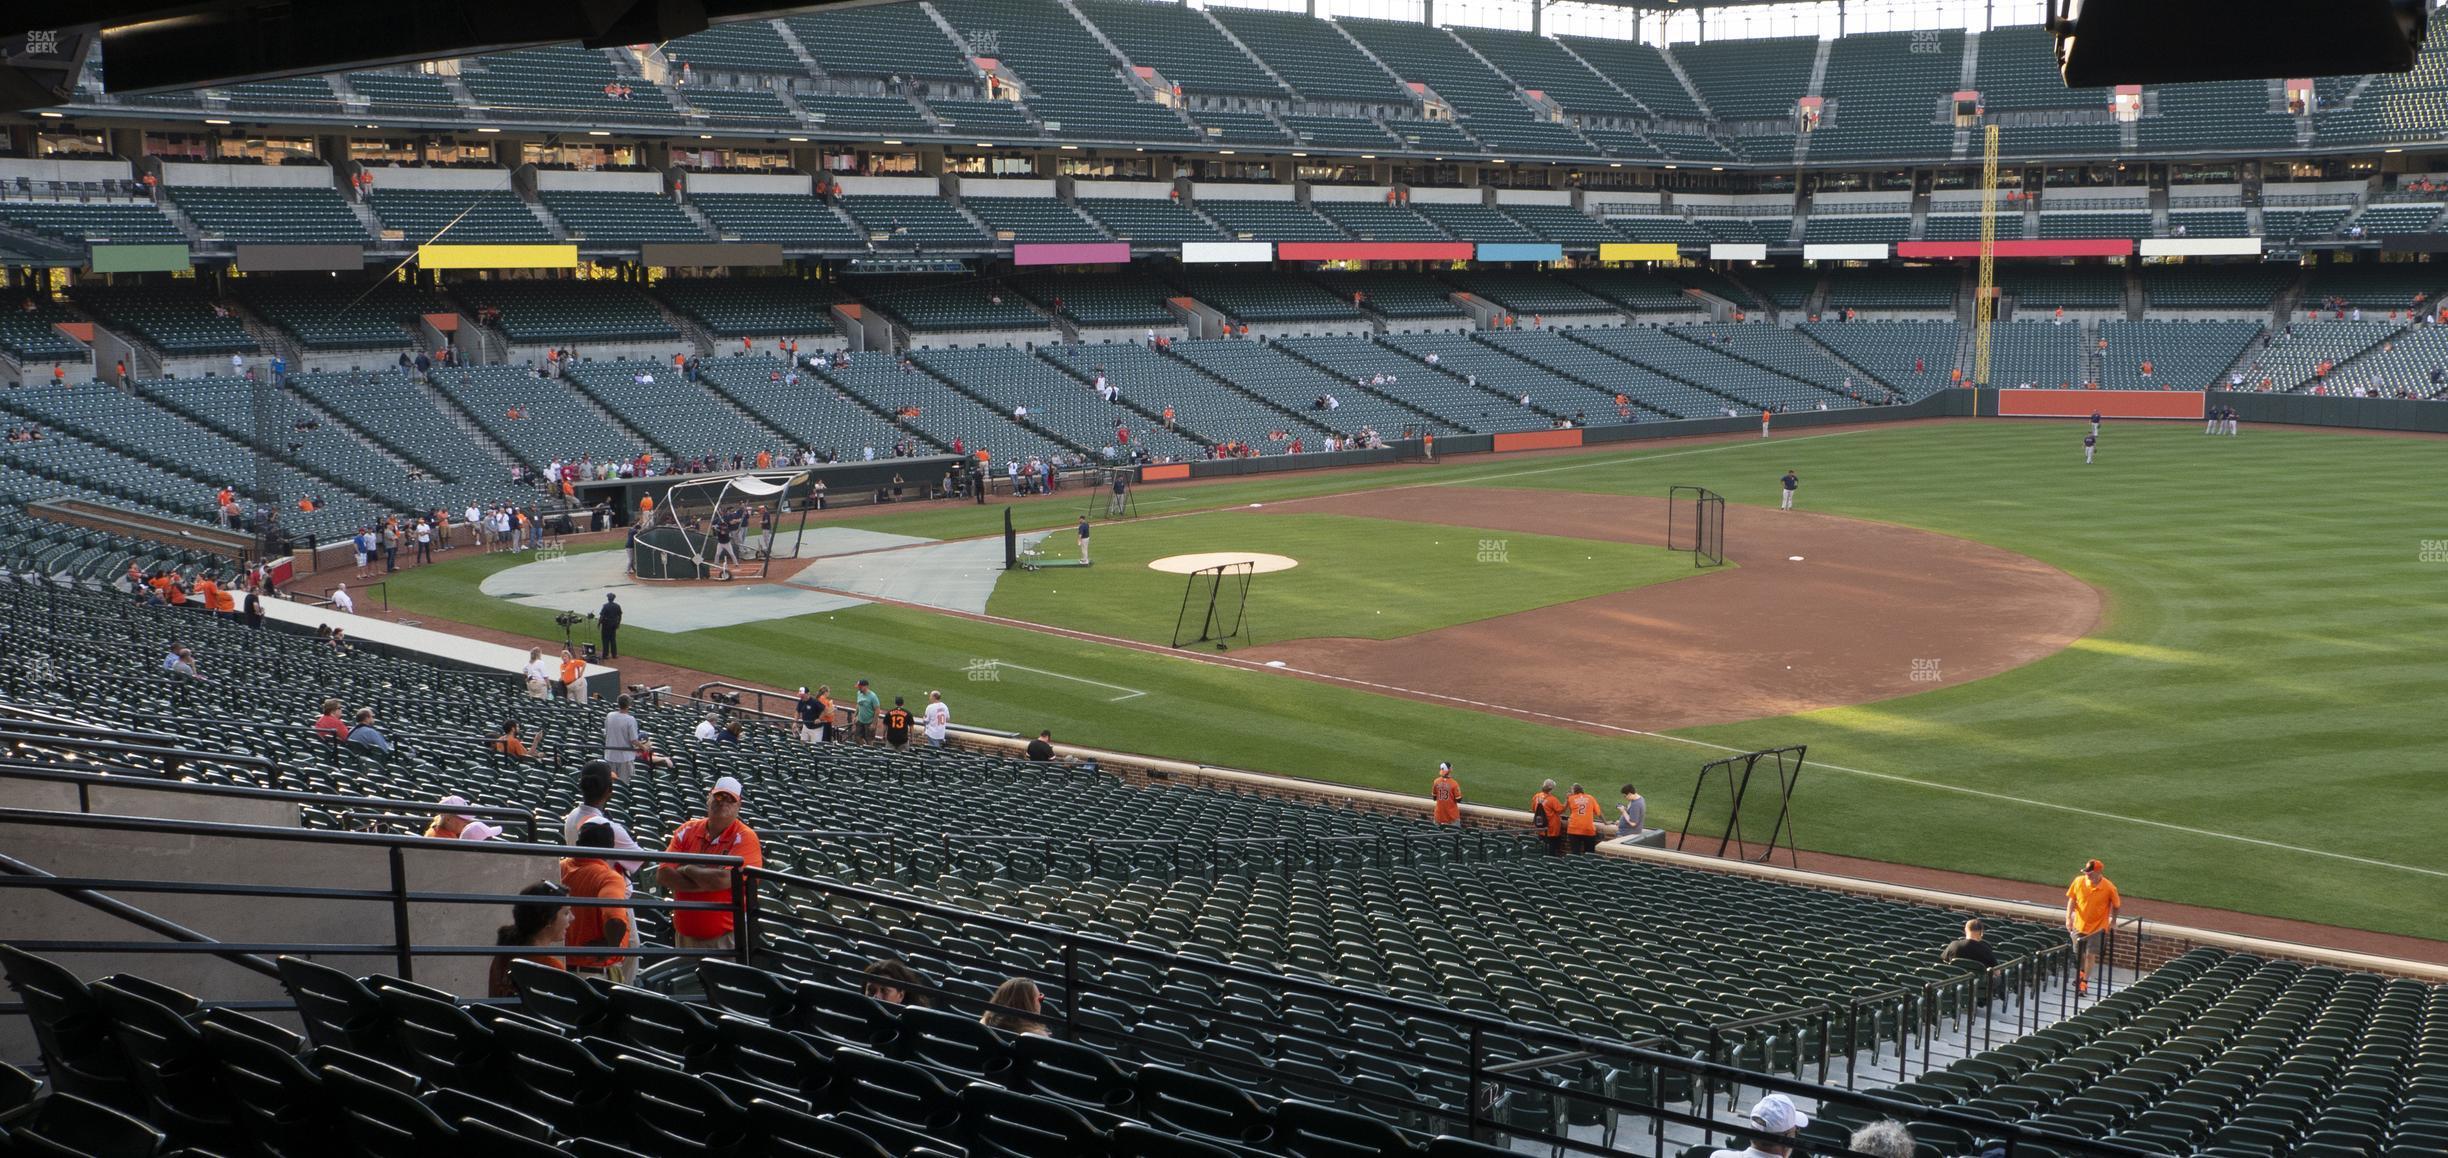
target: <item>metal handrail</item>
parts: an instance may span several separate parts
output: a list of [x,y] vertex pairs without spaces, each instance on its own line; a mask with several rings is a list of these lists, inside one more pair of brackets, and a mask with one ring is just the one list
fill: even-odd
[[[79,788],[79,813],[90,812],[89,790],[99,787],[282,802],[327,805],[350,804],[407,810],[405,816],[429,816],[440,810],[436,802],[348,796],[283,789],[217,784],[171,778],[153,771],[92,772],[21,763],[0,758],[0,779],[33,780],[76,784]],[[533,810],[513,806],[457,805],[450,810],[480,817],[525,821],[534,833],[539,818]],[[346,810],[342,815],[361,815]]]
[[[23,824],[53,828],[219,837],[381,850],[387,862],[388,884],[383,888],[343,889],[315,886],[190,882],[108,878],[60,878],[28,865],[34,874],[0,875],[0,889],[39,889],[71,897],[100,888],[161,894],[348,900],[387,903],[391,910],[391,942],[330,945],[188,941],[12,940],[25,951],[59,953],[138,953],[293,954],[393,957],[397,977],[412,981],[417,956],[487,956],[501,953],[501,946],[416,945],[408,913],[413,903],[513,905],[531,902],[530,896],[409,890],[404,853],[410,850],[543,857],[603,857],[606,850],[562,845],[462,840],[284,828],[201,821],[0,808],[0,825]],[[733,869],[731,895],[724,901],[562,898],[561,903],[575,906],[665,910],[728,911],[739,929],[752,929],[757,913],[753,882],[741,857],[664,851],[649,858],[659,863],[711,865]],[[692,950],[655,946],[597,950],[601,956],[723,957],[746,961],[747,936],[733,950]],[[126,911],[156,922],[160,919],[123,905]]]
[[278,977],[277,965],[262,956],[228,948],[208,937],[176,923],[149,913],[5,854],[0,856],[0,887],[26,885],[45,888],[66,899],[72,900],[170,939],[173,943],[213,945],[225,960],[263,975]]
[[66,748],[156,757],[181,763],[215,763],[257,768],[269,771],[278,770],[278,765],[263,757],[173,746],[140,744],[97,737],[27,733],[0,727],[0,744]]

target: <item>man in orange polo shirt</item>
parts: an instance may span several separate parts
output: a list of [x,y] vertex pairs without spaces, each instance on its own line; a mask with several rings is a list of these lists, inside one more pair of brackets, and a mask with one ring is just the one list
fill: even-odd
[[1543,782],[1542,788],[1534,795],[1531,806],[1535,831],[1547,844],[1548,855],[1562,855],[1565,849],[1564,832],[1564,805],[1554,794],[1556,783],[1550,779]]
[[2115,885],[2104,876],[2102,862],[2094,859],[2087,862],[2081,874],[2068,887],[2065,924],[2076,951],[2078,972],[2078,994],[2087,992],[2088,971],[2092,963],[2104,959],[2108,937],[2121,907],[2121,898]]
[[566,698],[574,702],[586,703],[588,692],[584,672],[586,664],[571,648],[565,645],[560,663],[559,676]]
[[1440,763],[1437,775],[1432,782],[1431,791],[1434,823],[1441,825],[1457,825],[1460,817],[1459,805],[1464,795],[1453,774],[1449,763]]
[[[717,779],[707,794],[706,816],[685,823],[672,837],[665,851],[737,856],[749,867],[762,867],[761,845],[755,833],[740,818],[742,787],[737,778],[726,776]],[[729,903],[732,897],[733,870],[722,866],[693,864],[661,864],[657,870],[658,881],[676,900]],[[685,949],[728,949],[734,947],[734,916],[728,910],[675,910],[672,914],[676,946]]]
[[[627,907],[574,905],[567,935],[567,943],[573,950],[566,962],[570,971],[620,982],[632,973],[627,956],[588,956],[579,951],[588,948],[625,948],[634,946],[633,921]],[[598,854],[561,859],[561,879],[571,899],[626,900],[630,895],[629,882],[611,862]],[[610,822],[596,818],[582,825],[572,843],[587,850],[610,850],[617,846],[617,831]]]

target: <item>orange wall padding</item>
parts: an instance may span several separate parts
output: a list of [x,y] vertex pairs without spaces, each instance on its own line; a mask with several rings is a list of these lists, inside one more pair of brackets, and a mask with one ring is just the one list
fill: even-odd
[[1998,415],[2087,418],[2095,409],[2106,417],[2200,420],[2205,415],[2206,395],[2200,391],[2138,391],[2039,389],[2027,390],[1999,390]]
[[1582,431],[1578,429],[1552,430],[1494,434],[1492,442],[1492,450],[1498,452],[1518,450],[1578,447],[1583,445]]

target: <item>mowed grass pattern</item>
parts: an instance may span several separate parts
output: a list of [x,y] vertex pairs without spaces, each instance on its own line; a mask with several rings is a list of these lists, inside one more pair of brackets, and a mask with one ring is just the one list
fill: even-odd
[[[625,631],[626,653],[783,686],[872,676],[888,695],[944,687],[960,721],[1111,747],[1419,793],[1440,759],[1454,760],[1473,801],[1520,806],[1541,777],[1642,786],[1658,823],[1676,825],[1710,745],[1810,744],[1813,765],[1795,801],[1805,848],[2057,884],[2086,856],[2104,857],[2127,894],[2424,936],[2448,929],[2448,855],[2437,843],[2438,694],[2448,675],[2437,651],[2448,613],[2437,597],[2448,563],[2421,563],[2424,540],[2448,540],[2448,442],[2267,428],[2217,440],[2188,425],[2111,424],[2095,466],[2082,467],[2079,423],[1989,422],[1846,430],[1708,445],[1653,443],[1608,455],[1467,462],[1365,476],[1310,474],[1142,492],[1163,511],[1424,483],[1654,495],[1673,483],[1709,485],[1738,503],[1774,504],[1776,475],[1790,465],[1804,476],[1804,508],[1926,527],[2031,554],[2104,588],[2111,602],[2100,631],[2065,653],[1994,678],[1869,705],[1654,738],[1583,731],[911,611],[876,607],[682,635]],[[394,577],[395,606],[556,639],[549,613],[481,598],[474,584],[503,561],[480,557]],[[974,534],[987,512],[933,506],[857,523],[920,534]],[[1117,705],[1114,690],[1005,668],[990,682],[964,677],[980,657],[1146,690]],[[1021,525],[1068,526],[1074,515],[1046,503],[1021,509]],[[1440,672],[1422,672],[1417,685],[1440,692]]]
[[[1247,607],[1250,630],[1258,643],[1325,637],[1388,639],[1696,574],[1687,558],[1648,546],[1326,514],[1274,514],[1242,508],[1171,518],[1113,522],[1092,527],[1092,568],[1006,574],[988,604],[990,614],[1145,642],[1171,645],[1190,577],[1150,569],[1149,562],[1170,556],[1241,550],[1283,555],[1297,561],[1292,569],[1251,576]],[[1077,558],[1076,533],[1057,529],[1043,544],[1048,558]],[[1237,579],[1225,583],[1224,614],[1239,600]],[[1203,595],[1190,612],[1193,629],[1207,608]]]
[[[1739,748],[1805,741],[1815,761],[2042,802],[2034,806],[1822,770],[1805,783],[1800,822],[1805,845],[1888,860],[2045,881],[2070,878],[2083,858],[2100,855],[2134,893],[2436,938],[2448,933],[2448,853],[2439,844],[2442,691],[2448,678],[2438,644],[2448,637],[2448,560],[2425,562],[2425,542],[2448,539],[2448,442],[2267,428],[2217,438],[2190,424],[2111,424],[2093,466],[2081,463],[2081,422],[1878,429],[1758,447],[1755,453],[1518,477],[1502,485],[1647,494],[1670,481],[1708,484],[1738,502],[1769,503],[1782,468],[1801,474],[1805,508],[1924,527],[2031,554],[2106,590],[2111,600],[2102,628],[2064,653],[1997,677],[1885,702],[1683,733]],[[2197,838],[2185,827],[2271,843]]]

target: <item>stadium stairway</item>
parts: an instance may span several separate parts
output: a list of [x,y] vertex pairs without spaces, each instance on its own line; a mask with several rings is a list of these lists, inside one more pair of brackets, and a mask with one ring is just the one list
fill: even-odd
[[[1059,347],[1040,347],[1032,352],[1035,357],[1076,382],[1092,390],[1096,372],[1094,362],[1084,367],[1077,352],[1091,348],[1070,340]],[[1142,426],[1162,427],[1165,403],[1160,400],[1144,397],[1136,390],[1117,392],[1115,403],[1135,417],[1134,431]],[[1170,439],[1195,457],[1205,457],[1221,439],[1203,434],[1191,424],[1182,421],[1177,409],[1176,421]],[[1072,352],[1070,357],[1057,356],[1056,349]],[[1115,384],[1109,374],[1108,385]]]

